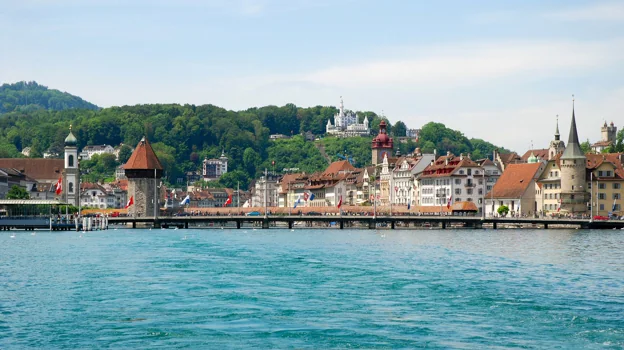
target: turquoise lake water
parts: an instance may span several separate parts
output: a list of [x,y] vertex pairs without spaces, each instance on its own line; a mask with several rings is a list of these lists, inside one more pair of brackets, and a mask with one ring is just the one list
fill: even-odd
[[370,230],[117,230],[81,234],[74,232],[0,232],[0,349],[120,349],[351,348],[456,348],[463,349],[506,348],[620,349],[624,347],[624,231],[544,230],[386,230],[377,232]]

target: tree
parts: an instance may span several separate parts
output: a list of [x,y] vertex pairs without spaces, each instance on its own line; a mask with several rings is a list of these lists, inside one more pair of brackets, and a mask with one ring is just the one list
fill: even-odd
[[28,199],[30,198],[29,194],[26,190],[26,189],[22,187],[17,185],[13,185],[7,194],[6,198],[9,199]]
[[401,121],[399,121],[395,123],[392,129],[393,135],[396,137],[402,137],[406,136],[407,128],[405,124]]
[[586,141],[581,143],[580,146],[581,149],[583,153],[590,153],[591,151],[591,144],[588,138]]
[[504,205],[501,205],[497,210],[498,214],[504,217],[508,214],[509,210],[508,206]]
[[221,176],[219,179],[219,183],[223,185],[228,188],[237,188],[238,184],[242,188],[247,188],[249,185],[249,179],[247,175],[244,171],[238,170],[233,171],[229,171]]
[[255,176],[257,172],[257,168],[261,162],[261,157],[253,148],[247,147],[243,153],[243,161],[245,169],[250,176]]
[[125,145],[122,145],[119,151],[119,163],[121,164],[125,164],[128,160],[132,154],[132,149],[130,146],[123,144]]

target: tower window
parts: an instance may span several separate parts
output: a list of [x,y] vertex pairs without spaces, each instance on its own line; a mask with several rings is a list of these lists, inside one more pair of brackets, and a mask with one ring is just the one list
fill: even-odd
[[[74,187],[73,182],[69,182],[69,193],[73,193],[74,191]],[[72,159],[71,157],[70,159]]]
[[73,167],[74,165],[74,157],[73,155],[69,155],[68,160],[68,165],[69,167]]

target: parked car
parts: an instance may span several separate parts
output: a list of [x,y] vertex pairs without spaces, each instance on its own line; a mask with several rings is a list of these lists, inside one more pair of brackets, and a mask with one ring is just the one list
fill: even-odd
[[593,220],[600,221],[605,220],[609,220],[609,218],[605,216],[603,216],[597,215],[593,217]]
[[245,215],[248,216],[260,216],[261,214],[261,213],[257,211],[252,211],[254,212],[249,212]]

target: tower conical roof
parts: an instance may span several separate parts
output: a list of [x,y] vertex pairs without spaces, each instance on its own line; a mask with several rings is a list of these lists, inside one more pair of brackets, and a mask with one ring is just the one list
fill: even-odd
[[580,147],[578,139],[578,135],[575,118],[574,106],[573,104],[573,109],[570,130],[569,136],[568,143],[560,159],[585,159],[585,156]]
[[144,136],[143,137],[128,160],[124,166],[124,170],[162,170],[163,168],[151,146]]
[[556,127],[556,131],[554,135],[555,136],[555,140],[558,141],[560,140],[560,135],[558,121],[558,114],[557,116]]

